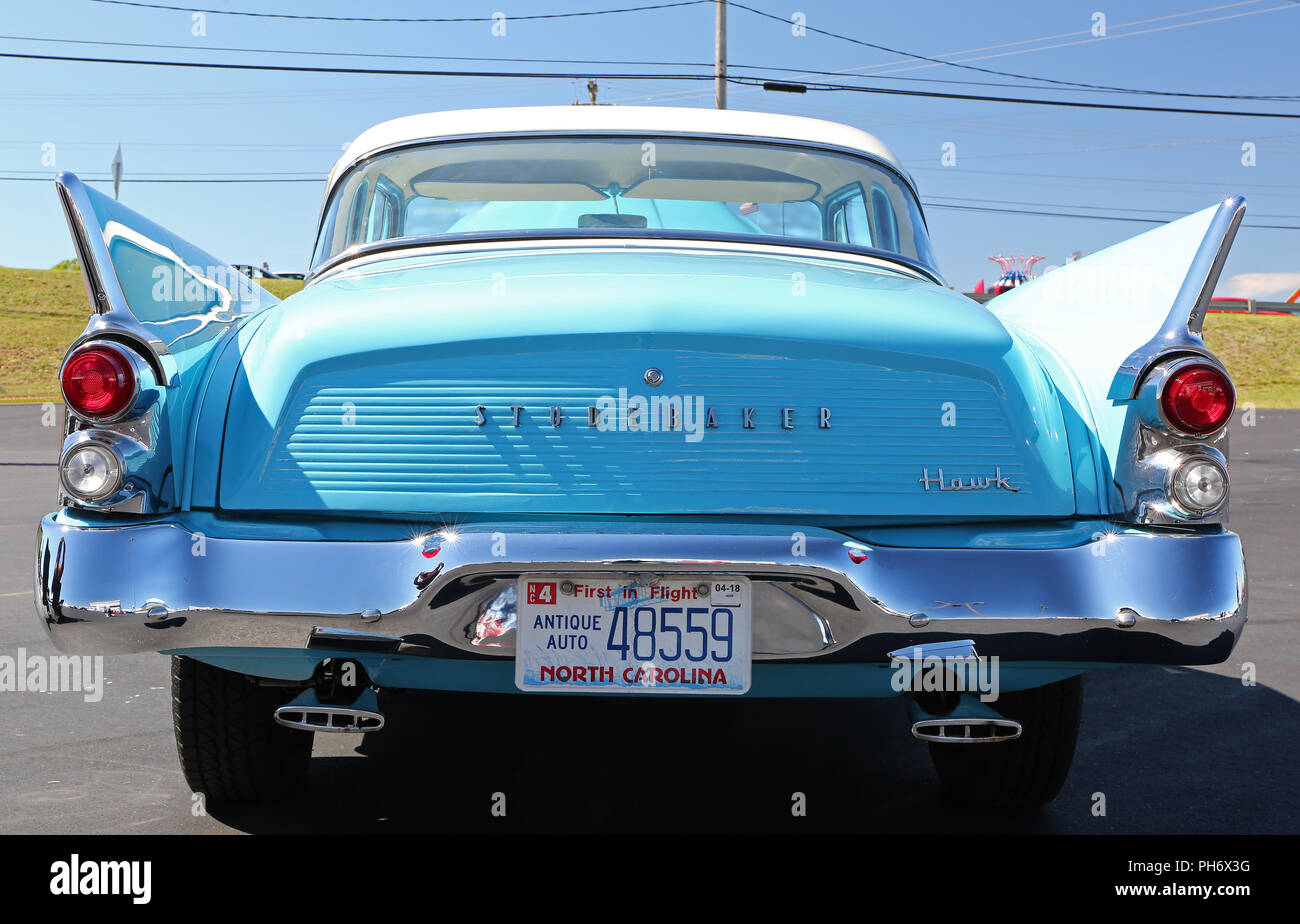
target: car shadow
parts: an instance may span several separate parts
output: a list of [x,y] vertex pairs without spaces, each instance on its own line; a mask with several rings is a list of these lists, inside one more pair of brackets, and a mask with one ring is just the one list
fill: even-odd
[[208,806],[212,815],[227,825],[250,832],[494,833],[615,832],[674,834],[711,832],[1038,833],[1295,832],[1300,826],[1289,792],[1300,756],[1296,728],[1300,703],[1266,687],[1193,669],[1135,666],[1089,674],[1078,753],[1061,795],[1037,813],[1007,814],[963,809],[947,801],[930,766],[926,746],[911,738],[905,712],[895,700],[610,700],[598,698],[400,692],[383,697],[388,726],[355,747],[317,747],[307,786],[297,797],[273,806]]

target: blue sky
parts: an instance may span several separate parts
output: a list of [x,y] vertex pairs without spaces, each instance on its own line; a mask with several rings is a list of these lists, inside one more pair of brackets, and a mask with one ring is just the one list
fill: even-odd
[[[123,202],[226,260],[305,270],[323,188],[317,182],[132,184],[133,175],[324,176],[346,143],[371,124],[404,114],[445,108],[570,103],[587,95],[582,81],[243,72],[0,59],[0,176],[44,178],[61,169],[103,177],[120,142],[125,164]],[[1176,217],[1238,192],[1248,198],[1247,224],[1300,225],[1300,120],[1071,109],[849,93],[780,94],[732,86],[729,107],[814,116],[853,124],[883,137],[918,180],[941,267],[959,290],[997,275],[990,253],[1040,253],[1052,265],[1139,233],[1150,225],[1116,221],[987,213],[936,207],[947,205]],[[568,58],[711,63],[713,51],[713,5],[540,21],[510,17],[642,5],[657,0],[499,0],[437,4],[381,0],[360,4],[343,0],[199,0],[208,9],[348,16],[507,16],[505,36],[493,36],[490,22],[421,24],[319,22],[207,14],[199,37],[191,13],[79,0],[46,0],[8,8],[0,29],[0,51],[57,55],[458,69],[541,69],[503,58]],[[1138,2],[834,3],[823,0],[749,0],[748,4],[785,18],[800,11],[808,25],[927,56],[1057,80],[1183,92],[1300,95],[1300,1],[1142,0]],[[929,81],[1020,81],[913,60],[812,33],[795,37],[790,26],[733,8],[729,14],[729,56],[732,63],[858,73],[888,86],[1024,96],[1022,89]],[[46,267],[73,254],[51,182],[0,181],[0,265]],[[1246,228],[1240,233],[1219,294],[1271,297],[1300,285],[1300,231]],[[713,84],[646,79],[601,82],[601,102],[712,106]],[[1300,113],[1300,101],[1234,101],[1122,95],[1047,88],[1039,97]],[[477,56],[481,62],[275,55],[266,49],[380,55]],[[122,48],[109,42],[162,43],[176,48]],[[646,71],[648,66],[590,65],[591,69]],[[1091,34],[1098,14],[1105,16],[1106,36]],[[1253,145],[1254,165],[1243,164],[1246,143]],[[940,164],[947,144],[957,164]],[[262,49],[239,54],[217,48]]]

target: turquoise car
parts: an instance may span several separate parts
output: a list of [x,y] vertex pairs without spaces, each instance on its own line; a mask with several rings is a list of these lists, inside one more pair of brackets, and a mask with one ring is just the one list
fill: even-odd
[[85,277],[91,315],[60,369],[66,412],[59,507],[39,523],[35,565],[36,610],[57,647],[75,653],[161,652],[172,657],[177,748],[188,783],[213,800],[273,799],[292,791],[306,772],[314,734],[380,732],[387,690],[513,692],[526,695],[725,697],[898,697],[946,787],[970,803],[1018,808],[1051,800],[1067,775],[1079,727],[1084,673],[1119,663],[1213,664],[1228,658],[1247,620],[1242,543],[1225,527],[1229,490],[1226,449],[1235,388],[1199,330],[1245,204],[1237,197],[1065,266],[980,305],[944,285],[913,182],[884,143],[854,128],[816,120],[737,111],[575,106],[440,112],[387,122],[361,134],[330,173],[305,289],[281,302],[231,267],[64,173],[57,185]]

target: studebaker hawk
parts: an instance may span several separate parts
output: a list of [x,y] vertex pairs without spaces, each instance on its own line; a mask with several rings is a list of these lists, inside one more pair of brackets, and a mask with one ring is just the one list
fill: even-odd
[[270,799],[290,791],[306,772],[314,733],[379,731],[386,689],[651,696],[901,697],[944,785],[964,800],[1000,806],[1040,805],[1059,791],[1074,753],[1085,671],[1118,663],[1209,664],[1226,660],[1246,622],[1245,570],[1239,537],[1225,529],[1233,382],[1199,335],[1204,314],[1245,206],[1237,197],[1050,272],[981,306],[943,285],[914,183],[884,143],[852,127],[791,116],[673,108],[545,107],[432,113],[389,121],[361,134],[329,174],[306,289],[281,302],[217,259],[64,173],[57,183],[90,295],[91,318],[60,369],[67,428],[60,461],[60,506],[39,524],[34,575],[38,616],[60,650],[99,653],[159,651],[172,656],[176,737],[187,782],[212,799]]

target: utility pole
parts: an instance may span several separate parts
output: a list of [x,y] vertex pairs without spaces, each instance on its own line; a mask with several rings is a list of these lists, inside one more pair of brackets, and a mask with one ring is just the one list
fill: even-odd
[[726,22],[727,0],[715,0],[716,10],[715,53],[715,109],[727,109],[726,98]]

